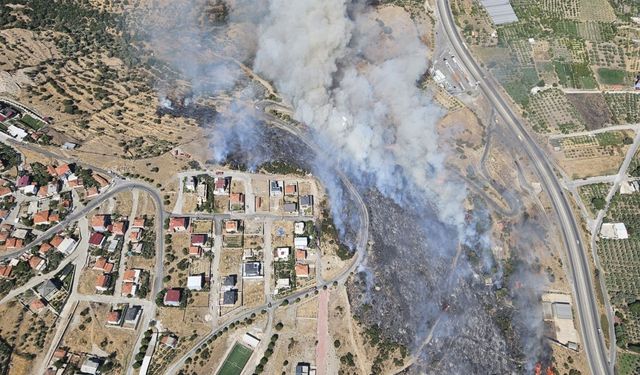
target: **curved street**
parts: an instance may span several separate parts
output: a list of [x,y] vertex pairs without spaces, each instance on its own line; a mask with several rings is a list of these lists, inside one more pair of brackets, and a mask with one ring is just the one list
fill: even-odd
[[[549,161],[544,153],[530,135],[518,116],[511,108],[499,90],[499,86],[491,76],[482,71],[466,46],[456,26],[448,0],[437,0],[437,11],[444,30],[460,61],[469,72],[491,104],[516,136],[534,166],[536,171],[557,215],[566,249],[568,261],[567,265],[573,285],[575,304],[584,348],[591,372],[595,374],[613,374],[612,367],[607,358],[600,322],[588,259],[588,253],[583,244],[578,226],[565,196]],[[611,350],[615,350],[614,343]]]

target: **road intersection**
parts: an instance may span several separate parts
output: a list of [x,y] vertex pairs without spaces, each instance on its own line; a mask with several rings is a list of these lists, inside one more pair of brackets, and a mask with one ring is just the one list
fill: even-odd
[[522,122],[499,90],[499,86],[492,77],[484,72],[479,66],[466,46],[457,28],[448,0],[437,0],[437,10],[441,24],[460,61],[473,78],[491,104],[516,136],[526,154],[532,162],[543,186],[551,201],[554,210],[557,214],[567,254],[569,272],[572,278],[576,309],[584,346],[592,374],[611,374],[613,365],[607,357],[599,317],[588,259],[588,253],[584,246],[579,229],[567,200],[550,163],[546,156],[526,129]]

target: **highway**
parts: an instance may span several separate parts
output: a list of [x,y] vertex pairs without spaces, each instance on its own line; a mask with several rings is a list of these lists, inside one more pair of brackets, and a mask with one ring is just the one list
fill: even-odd
[[597,375],[613,373],[607,359],[606,351],[600,328],[600,320],[589,266],[588,253],[581,240],[580,231],[551,165],[545,154],[529,134],[519,117],[511,108],[498,89],[499,86],[490,75],[486,75],[480,68],[463,41],[457,29],[448,0],[437,0],[437,11],[444,30],[460,61],[466,68],[497,112],[501,116],[520,142],[523,149],[533,164],[543,187],[550,199],[553,207],[557,215],[566,249],[568,261],[567,265],[573,283],[574,299],[574,304],[579,323],[583,346],[588,360],[591,373]]

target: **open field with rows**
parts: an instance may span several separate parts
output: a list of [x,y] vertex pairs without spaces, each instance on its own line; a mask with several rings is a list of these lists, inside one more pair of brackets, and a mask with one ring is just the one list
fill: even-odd
[[532,96],[526,109],[527,116],[534,129],[538,132],[557,132],[568,133],[585,130],[584,122],[578,112],[570,102],[564,93],[556,89],[550,89],[538,93]]
[[632,93],[606,93],[605,98],[613,115],[615,122],[619,124],[640,122],[640,94]]
[[581,198],[585,204],[585,206],[589,208],[592,215],[594,216],[599,210],[603,208],[605,199],[612,185],[613,184],[607,183],[600,183],[598,184],[594,184],[582,186],[579,189],[579,193]]

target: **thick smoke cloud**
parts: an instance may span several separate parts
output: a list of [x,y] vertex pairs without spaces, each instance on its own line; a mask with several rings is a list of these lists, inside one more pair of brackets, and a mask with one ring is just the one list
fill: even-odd
[[[471,370],[473,364],[491,361],[486,358],[473,358],[467,348],[499,351],[503,356],[510,349],[493,322],[495,313],[490,311],[495,298],[480,276],[493,276],[494,285],[500,285],[501,268],[494,264],[488,232],[491,217],[485,212],[475,212],[473,221],[465,220],[466,186],[446,168],[447,140],[438,134],[437,124],[444,112],[417,83],[428,69],[429,54],[408,14],[393,7],[375,9],[362,3],[339,0],[295,1],[274,0],[259,2],[244,0],[228,1],[226,25],[206,23],[208,5],[206,1],[194,0],[153,8],[170,22],[142,24],[137,28],[146,32],[156,58],[170,62],[189,82],[192,96],[227,96],[228,107],[214,120],[211,145],[214,159],[223,160],[240,151],[247,166],[255,166],[269,158],[312,157],[300,147],[286,154],[287,147],[280,134],[270,132],[255,115],[253,102],[264,97],[260,87],[248,79],[240,64],[245,64],[273,84],[285,102],[294,109],[294,117],[309,127],[326,154],[304,162],[329,190],[334,218],[346,227],[355,220],[349,214],[347,197],[333,170],[334,166],[346,172],[366,196],[370,209],[383,208],[371,214],[373,240],[376,244],[364,269],[366,290],[383,285],[380,294],[368,293],[362,297],[364,301],[387,298],[376,306],[387,317],[403,313],[407,314],[386,326],[407,333],[415,349],[424,349],[420,359],[428,362],[442,355],[450,373],[478,373]],[[522,315],[522,324],[530,327],[526,331],[539,331],[537,316]],[[160,104],[172,106],[165,96],[171,83],[158,84]],[[481,265],[475,267],[460,249],[473,249]],[[425,341],[434,321],[443,321],[433,331],[433,342]],[[536,354],[537,339],[520,346]],[[502,373],[514,366],[508,359],[495,372]],[[417,269],[409,280],[396,270]],[[537,298],[537,293],[520,303],[525,308]],[[446,313],[442,311],[443,303],[452,306]],[[466,353],[466,360],[460,361],[461,353]]]
[[463,221],[462,203],[465,189],[457,184],[448,176],[444,163],[444,153],[435,127],[443,111],[432,102],[430,97],[417,87],[416,81],[427,71],[428,54],[408,16],[403,13],[390,13],[383,21],[377,13],[358,5],[350,7],[342,0],[292,2],[275,0],[270,2],[269,12],[258,31],[260,35],[254,68],[275,83],[278,90],[292,104],[297,119],[313,127],[319,139],[344,167],[351,169],[359,178],[369,178],[379,190],[400,200],[406,198],[408,191],[426,194],[429,202],[436,204],[441,220],[461,228]]

